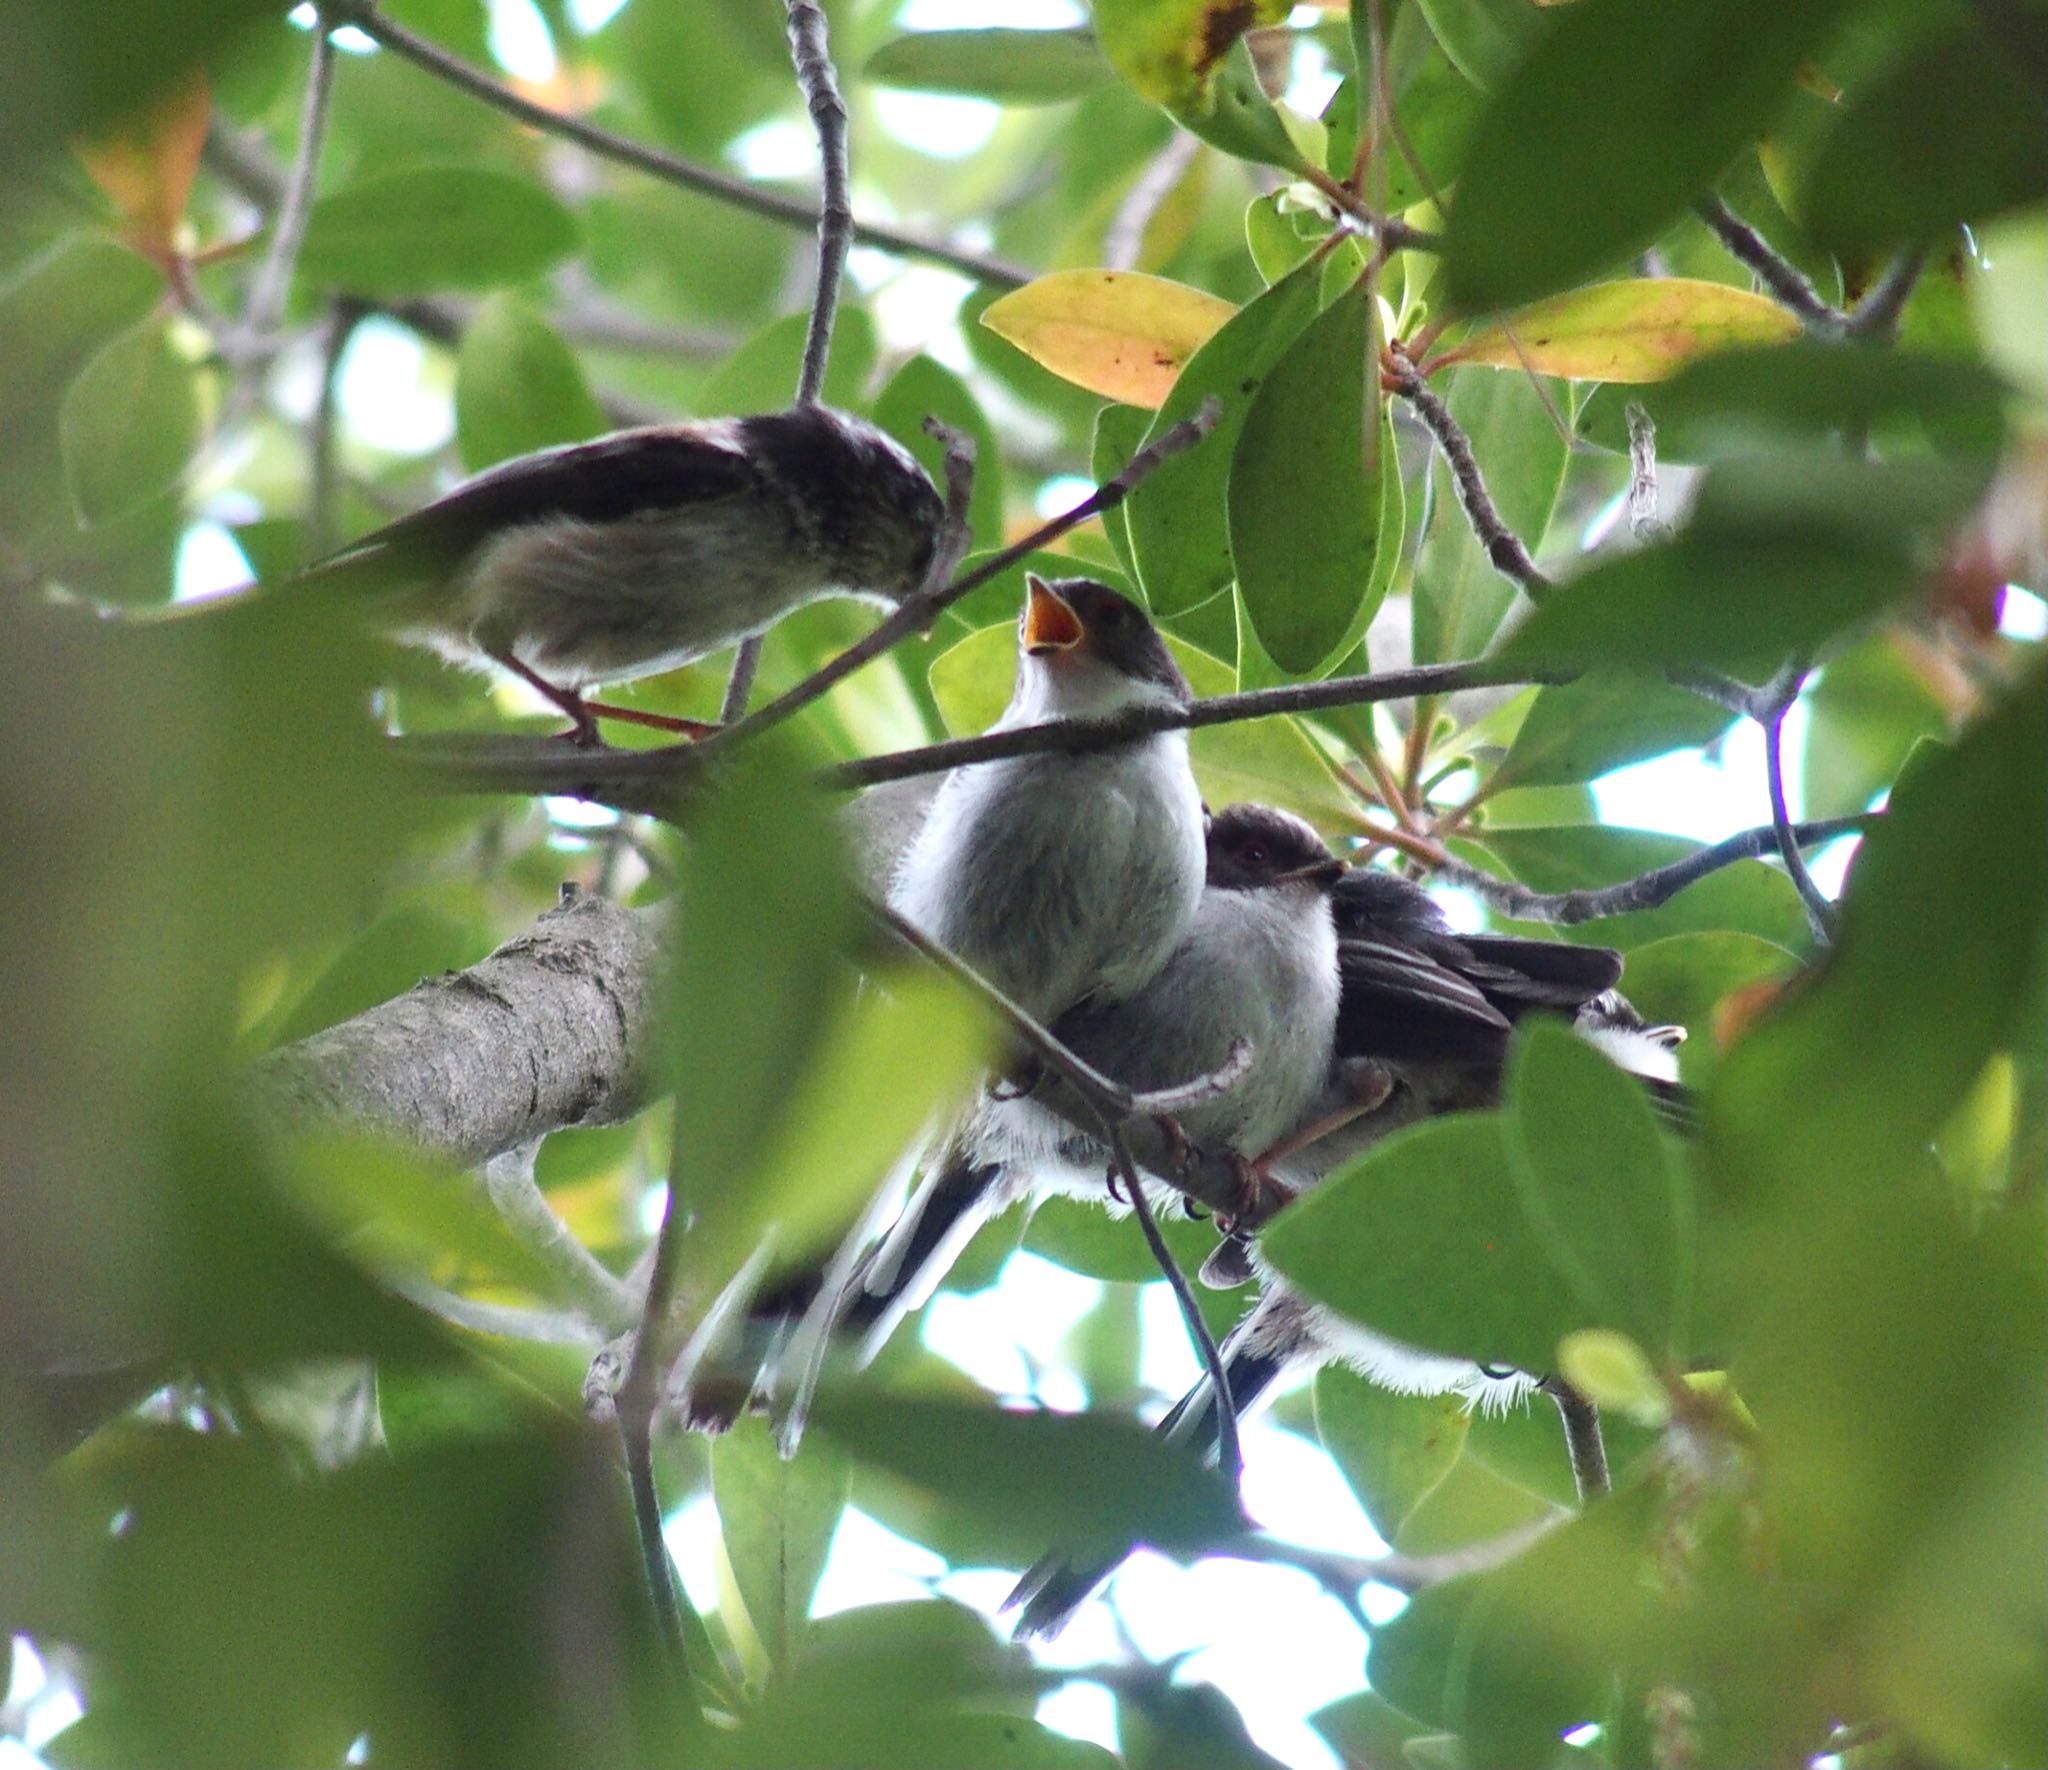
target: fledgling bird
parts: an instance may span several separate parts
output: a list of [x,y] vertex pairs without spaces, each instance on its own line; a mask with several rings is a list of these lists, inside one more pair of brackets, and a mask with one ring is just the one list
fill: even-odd
[[[947,775],[898,867],[889,902],[902,916],[964,960],[1043,1025],[1084,1007],[1103,1009],[1129,998],[1157,976],[1195,919],[1204,886],[1205,818],[1183,731],[1173,729],[1087,753],[1042,752],[959,769]],[[830,1330],[851,1319],[869,1328],[873,1345],[936,1283],[992,1208],[1003,1169],[1004,1103],[984,1094],[927,1160],[925,1177],[877,1248],[865,1248],[866,1229],[857,1229],[814,1300],[784,1362],[798,1373],[784,1411],[784,1443],[793,1443]],[[1017,675],[1011,700],[992,729],[1002,731],[1059,719],[1101,722],[1142,707],[1185,707],[1193,697],[1184,676],[1145,611],[1111,588],[1086,578],[1049,581],[1030,573],[1019,622]]]
[[[1667,1100],[1677,1097],[1670,1052],[1677,1029],[1648,1028],[1613,987],[1621,972],[1621,955],[1607,949],[1493,936],[1459,936],[1421,886],[1393,875],[1352,868],[1330,893],[1337,927],[1341,994],[1328,1085],[1272,1161],[1277,1176],[1291,1186],[1311,1185],[1399,1128],[1430,1116],[1497,1106],[1504,1059],[1514,1023],[1529,1012],[1569,1015],[1576,1030]],[[1339,1360],[1397,1394],[1453,1394],[1493,1412],[1527,1396],[1537,1380],[1523,1372],[1430,1352],[1377,1334],[1306,1298],[1258,1265],[1255,1242],[1233,1236],[1218,1250],[1244,1259],[1240,1277],[1261,1276],[1262,1295],[1219,1347],[1235,1413],[1242,1416],[1264,1401],[1282,1375]],[[1054,1551],[1025,1573],[1011,1595],[1019,1637],[1054,1635],[1119,1563],[1127,1549],[1083,1555]],[[1155,1428],[1167,1440],[1197,1445],[1210,1460],[1218,1454],[1216,1397],[1206,1373]]]
[[669,670],[758,633],[802,605],[836,594],[893,604],[916,591],[934,554],[945,513],[941,497],[911,453],[867,420],[820,404],[780,412],[634,429],[505,461],[306,570],[293,585],[358,595],[382,630],[467,667],[502,668],[530,683],[571,717],[579,743],[597,741],[583,690]]

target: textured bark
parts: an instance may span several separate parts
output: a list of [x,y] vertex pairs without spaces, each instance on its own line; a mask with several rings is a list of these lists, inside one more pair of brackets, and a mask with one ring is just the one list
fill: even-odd
[[647,1105],[651,1090],[650,1027],[659,969],[660,911],[629,911],[598,897],[575,893],[476,966],[420,983],[404,995],[264,1057],[252,1069],[252,1095],[259,1111],[294,1128],[323,1124],[407,1141],[469,1168],[560,1128],[618,1123]]

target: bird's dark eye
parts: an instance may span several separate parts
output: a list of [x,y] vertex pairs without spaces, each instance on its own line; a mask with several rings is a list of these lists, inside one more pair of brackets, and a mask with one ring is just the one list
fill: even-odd
[[1241,857],[1246,864],[1255,867],[1262,867],[1268,864],[1271,858],[1269,849],[1263,842],[1252,841],[1243,845],[1240,850]]

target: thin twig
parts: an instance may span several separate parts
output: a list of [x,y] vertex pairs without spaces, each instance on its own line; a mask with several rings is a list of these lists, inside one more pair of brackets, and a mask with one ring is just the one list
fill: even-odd
[[1696,203],[1695,210],[1728,252],[1753,273],[1771,295],[1811,331],[1828,336],[1840,336],[1847,317],[1822,297],[1806,275],[1767,242],[1759,231],[1735,213],[1719,196],[1709,196]]
[[282,317],[294,269],[312,207],[333,82],[335,55],[326,18],[317,9],[312,35],[312,52],[294,155],[285,189],[272,224],[269,246],[257,270],[244,307],[235,356],[259,353],[268,347]]
[[1626,404],[1625,417],[1629,446],[1630,475],[1627,493],[1627,521],[1631,533],[1638,542],[1649,543],[1668,539],[1672,529],[1660,518],[1655,424],[1644,404],[1633,399]]
[[[346,21],[387,49],[473,97],[529,125],[567,139],[600,156],[634,168],[673,185],[717,198],[762,218],[808,230],[818,225],[819,211],[810,204],[776,194],[530,101],[494,78],[385,17],[371,0],[329,0],[328,9],[337,22]],[[854,222],[854,241],[895,255],[941,264],[975,280],[1006,289],[1021,287],[1031,275],[1020,267],[885,226]]]
[[1790,818],[1784,781],[1782,750],[1782,729],[1785,716],[1796,697],[1804,672],[1793,672],[1788,690],[1760,720],[1764,736],[1766,777],[1772,813],[1772,830],[1778,854],[1802,901],[1817,945],[1824,950],[1833,943],[1834,906],[1815,882],[1806,865]]
[[1517,584],[1532,601],[1539,601],[1554,585],[1536,565],[1524,543],[1507,526],[1491,496],[1469,440],[1442,400],[1430,389],[1412,363],[1397,352],[1389,352],[1395,365],[1394,388],[1409,403],[1442,451],[1468,522],[1494,568]]
[[816,403],[824,382],[844,263],[854,222],[850,199],[847,134],[848,118],[829,51],[826,15],[815,0],[787,0],[787,30],[796,75],[818,138],[821,172],[817,276],[796,397],[797,404]]
[[[914,633],[927,630],[947,606],[1088,519],[1121,503],[1135,486],[1167,460],[1195,445],[1214,425],[1221,410],[1212,400],[1194,417],[1172,427],[1087,498],[937,591],[919,589],[863,638],[776,699],[736,725],[696,747],[705,754],[743,742],[800,711],[854,671]],[[948,449],[948,479],[951,488],[953,451]],[[948,526],[947,533],[964,532],[964,523]]]
[[650,1597],[669,1660],[686,1683],[691,1670],[679,1582],[665,1542],[662,1513],[652,1465],[652,1424],[660,1396],[662,1355],[676,1276],[676,1252],[687,1217],[672,1177],[667,1191],[646,1293],[626,1370],[612,1401],[629,1481],[636,1529]]
[[336,505],[339,480],[337,461],[340,365],[349,342],[367,312],[361,304],[346,296],[331,303],[321,349],[321,368],[316,401],[307,436],[308,483],[303,552],[308,559],[323,558],[336,544]]
[[[1511,919],[1565,925],[1655,908],[1706,876],[1741,860],[1758,858],[1777,849],[1778,831],[1773,824],[1738,833],[1683,859],[1605,888],[1539,893],[1448,856],[1438,865],[1438,878],[1470,891],[1495,910]],[[1869,828],[1882,814],[1866,813],[1793,825],[1788,833],[1799,846],[1817,846]]]
[[639,1304],[627,1286],[599,1262],[561,1220],[537,1185],[534,1168],[538,1144],[530,1143],[492,1158],[483,1168],[483,1191],[496,1213],[561,1284],[573,1301],[591,1316],[608,1335],[620,1331],[634,1320]]
[[1234,1491],[1241,1482],[1243,1461],[1236,1407],[1227,1370],[1218,1347],[1185,1276],[1165,1242],[1123,1132],[1105,1119],[1101,1125],[1114,1163],[1115,1175],[1132,1207],[1148,1247],[1177,1304],[1186,1331],[1209,1376],[1215,1394],[1219,1467]]
[[1356,1556],[1318,1549],[1254,1532],[1202,1551],[1206,1553],[1301,1569],[1333,1592],[1340,1585],[1355,1593],[1358,1587],[1375,1582],[1410,1594],[1507,1564],[1564,1522],[1568,1514],[1554,1511],[1520,1527],[1457,1549],[1424,1555]]
[[1347,218],[1389,251],[1408,250],[1439,252],[1442,247],[1442,237],[1394,218],[1378,214],[1355,192],[1318,167],[1308,166],[1299,174]]
[[1900,253],[1849,315],[1845,329],[1850,338],[1871,342],[1889,342],[1894,335],[1903,312],[1925,267],[1927,256],[1924,248],[1910,247]]

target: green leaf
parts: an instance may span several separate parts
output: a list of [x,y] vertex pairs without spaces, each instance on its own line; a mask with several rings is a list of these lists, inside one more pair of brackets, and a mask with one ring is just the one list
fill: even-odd
[[1488,92],[1502,84],[1518,65],[1541,30],[1540,13],[1516,0],[1418,0],[1419,10],[1448,59],[1468,83]]
[[1690,1186],[1663,1143],[1643,1090],[1605,1057],[1561,1025],[1537,1021],[1518,1037],[1507,1067],[1505,1134],[1511,1167],[1526,1219],[1583,1306],[1586,1323],[1618,1329],[1659,1355],[1682,1361],[1686,1350],[1693,1212]]
[[457,441],[464,466],[472,472],[530,451],[598,436],[610,428],[589,387],[576,355],[547,322],[515,298],[501,294],[489,298],[471,319],[458,351],[455,390]]
[[2038,669],[1951,750],[1931,757],[1900,782],[1884,820],[1867,835],[1844,898],[1839,942],[1821,978],[1727,1054],[1707,1122],[1717,1175],[1736,1196],[1751,1196],[1829,1176],[1835,1185],[1855,1188],[1894,1172],[1901,1152],[1924,1148],[1995,1051],[2018,1036],[2048,929],[2048,712],[2048,679]]
[[1377,377],[1371,294],[1362,285],[1329,307],[1288,349],[1251,402],[1232,457],[1227,494],[1228,538],[1245,610],[1264,649],[1285,671],[1306,676],[1335,653],[1364,612],[1377,574],[1384,475],[1397,472],[1392,437],[1365,396],[1367,376]]
[[1077,97],[1116,78],[1087,28],[1047,29],[994,28],[922,31],[890,39],[869,57],[863,73],[874,83],[898,88],[968,94],[1015,106],[1060,102]]
[[[1569,445],[1569,412],[1557,412],[1555,397],[1529,378],[1462,370],[1454,374],[1445,400],[1486,472],[1488,486],[1505,524],[1534,551],[1547,530],[1563,483]],[[1413,576],[1414,660],[1418,665],[1467,659],[1484,651],[1514,602],[1517,588],[1494,568],[1465,519],[1447,466],[1433,458],[1431,524],[1418,555]]]
[[1622,988],[1649,1023],[1686,1026],[1693,1035],[1681,1050],[1682,1072],[1688,1082],[1699,1085],[1714,1065],[1719,1039],[1714,1012],[1727,997],[1753,985],[1786,977],[1796,969],[1797,958],[1784,947],[1752,934],[1720,929],[1671,935],[1637,945],[1629,953]]
[[[1231,63],[1246,29],[1278,23],[1287,13],[1286,0],[1095,0],[1093,20],[1102,53],[1117,72],[1138,94],[1172,113],[1190,129],[1207,137],[1202,124],[1229,123],[1234,106],[1257,107],[1271,120],[1271,107],[1253,79],[1249,96]],[[1298,164],[1275,119],[1270,125],[1289,156],[1274,163]],[[1227,139],[1216,143],[1233,152],[1244,151]],[[1249,133],[1257,126],[1239,122],[1240,132]],[[1271,142],[1262,131],[1257,139]]]
[[1441,354],[1445,360],[1555,376],[1570,380],[1637,383],[1663,380],[1697,358],[1734,346],[1780,343],[1798,336],[1799,322],[1774,299],[1723,284],[1676,276],[1601,282],[1533,304],[1450,342]]
[[1598,671],[1571,683],[1540,688],[1508,752],[1491,777],[1495,785],[1542,786],[1591,780],[1613,769],[1669,751],[1703,746],[1728,727],[1734,716],[1700,696],[1653,677],[1627,672]]
[[970,531],[997,545],[1003,534],[1003,467],[997,437],[977,399],[956,373],[922,353],[906,360],[878,394],[872,414],[877,425],[900,441],[926,467],[936,485],[944,486],[944,450],[923,428],[928,415],[966,435],[975,445],[974,481],[969,513]]
[[1354,1692],[1311,1713],[1307,1719],[1344,1764],[1359,1765],[1401,1764],[1404,1745],[1424,1732],[1420,1725],[1371,1689]]
[[1344,1475],[1382,1537],[1392,1544],[1410,1515],[1446,1477],[1463,1453],[1472,1410],[1455,1397],[1398,1395],[1337,1364],[1318,1371],[1314,1384],[1315,1419],[1321,1443]]
[[[794,312],[769,323],[733,353],[705,383],[695,399],[696,410],[707,416],[766,412],[785,409],[795,397],[809,316]],[[873,321],[860,306],[842,306],[838,312],[822,396],[826,403],[850,409],[858,407],[878,356],[878,346]]]
[[[1181,125],[1210,145],[1239,158],[1298,172],[1307,170],[1319,151],[1313,141],[1307,154],[1297,140],[1297,131],[1313,137],[1314,127],[1286,117],[1267,94],[1248,45],[1241,40],[1225,54],[1202,100],[1186,107],[1168,107]],[[1244,17],[1249,5],[1224,0],[1232,21]],[[1213,14],[1219,11],[1213,0],[1204,0],[1203,11]],[[1248,0],[1252,6],[1265,0]]]
[[[1105,1282],[1143,1284],[1160,1279],[1159,1269],[1137,1223],[1130,1218],[1116,1219],[1094,1205],[1073,1198],[1052,1197],[1033,1210],[1022,1243],[1028,1250],[1082,1275]],[[1181,1267],[1190,1274],[1196,1273],[1217,1242],[1213,1228],[1176,1214],[1161,1216],[1160,1229]]]
[[1290,1206],[1261,1236],[1262,1252],[1281,1273],[1311,1296],[1375,1331],[1429,1351],[1538,1371],[1549,1368],[1559,1339],[1586,1321],[1586,1311],[1556,1269],[1522,1213],[1498,1114],[1472,1114],[1426,1122],[1395,1134]]
[[329,287],[367,295],[404,296],[448,289],[490,289],[536,276],[576,249],[579,229],[572,214],[540,184],[505,172],[465,166],[420,166],[366,177],[315,202],[300,255],[299,269],[308,279]]
[[2044,56],[2048,56],[2048,20],[2023,6],[1981,15],[1930,41],[1917,42],[1906,62],[1858,94],[1822,147],[1804,190],[1803,214],[1818,240],[1843,253],[1866,251],[1901,242],[1934,241],[1960,224],[1975,222],[2039,201],[2048,191],[2048,96],[2043,87]]
[[1557,589],[1501,649],[1501,656],[1532,663],[1706,664],[1761,679],[1789,655],[1811,655],[1838,632],[1879,614],[1915,581],[1917,550],[1940,536],[1967,510],[1983,480],[1980,472],[1928,463],[1866,463],[1815,450],[1727,459],[1709,471],[1690,525],[1676,539],[1595,567]]
[[176,484],[199,446],[203,429],[200,391],[193,369],[171,345],[166,320],[151,319],[110,341],[88,361],[64,398],[59,427],[67,490],[79,521],[89,527],[110,523],[134,511]]
[[1189,360],[1234,317],[1233,305],[1190,285],[1136,271],[1067,270],[1051,272],[1000,297],[981,314],[979,322],[1057,375],[1105,398],[1148,408],[1160,406]]
[[1305,266],[1244,306],[1193,355],[1161,405],[1146,442],[1197,412],[1211,395],[1219,400],[1220,421],[1194,448],[1164,464],[1134,491],[1126,505],[1130,542],[1150,607],[1159,615],[1172,616],[1197,606],[1234,579],[1226,511],[1227,483],[1237,440],[1259,386],[1318,311],[1318,285],[1313,269]]
[[788,1667],[803,1642],[812,1598],[846,1500],[850,1473],[843,1454],[820,1435],[811,1435],[796,1458],[784,1459],[765,1419],[744,1414],[711,1447],[711,1479],[725,1553],[749,1619],[773,1667]]
[[1097,1416],[1018,1412],[977,1405],[844,1392],[820,1397],[814,1422],[860,1459],[968,1509],[979,1519],[992,1555],[1031,1557],[1051,1543],[1142,1541],[1169,1548],[1194,1546],[1231,1535],[1241,1526],[1236,1501],[1226,1482],[1184,1448],[1168,1444],[1132,1421]]
[[1832,658],[1804,697],[1809,721],[1807,739],[1802,747],[1800,803],[1809,817],[1823,818],[1862,811],[1894,780],[1907,755],[1922,738],[1946,736],[1949,725],[1948,709],[1937,689],[1939,668],[1905,635],[1882,630]]
[[[1091,473],[1100,485],[1119,474],[1141,447],[1152,420],[1151,414],[1140,408],[1113,403],[1103,406],[1097,414],[1091,450]],[[1127,503],[1120,503],[1103,513],[1102,524],[1126,578],[1135,586],[1138,576],[1129,537]]]
[[1552,12],[1544,32],[1501,84],[1472,141],[1447,227],[1444,270],[1453,300],[1470,311],[1491,311],[1550,294],[1601,270],[1648,244],[1663,225],[1712,185],[1740,148],[1759,133],[1792,90],[1797,70],[1825,38],[1846,0],[1818,0],[1791,8],[1772,0],[1700,0],[1675,11],[1630,0],[1583,0]]

